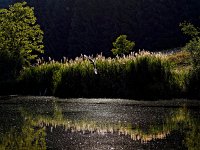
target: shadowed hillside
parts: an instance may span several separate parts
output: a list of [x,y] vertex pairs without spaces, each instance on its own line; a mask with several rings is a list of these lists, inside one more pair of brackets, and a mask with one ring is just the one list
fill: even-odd
[[[54,57],[59,58],[64,55],[70,57],[74,57],[82,53],[87,54],[94,54],[102,52],[107,56],[111,54],[110,51],[112,47],[112,42],[121,34],[126,34],[130,40],[135,41],[136,45],[136,49],[145,49],[154,51],[176,47],[183,46],[186,40],[184,39],[179,27],[179,23],[186,20],[198,25],[200,24],[199,18],[200,10],[199,8],[200,4],[199,0],[154,0],[155,1],[149,0],[128,0],[126,1],[120,0],[48,0],[27,0],[28,4],[34,7],[38,22],[44,31],[45,35],[44,41],[47,54]],[[10,3],[16,2],[21,0],[5,0],[0,2],[0,7],[5,7]]]

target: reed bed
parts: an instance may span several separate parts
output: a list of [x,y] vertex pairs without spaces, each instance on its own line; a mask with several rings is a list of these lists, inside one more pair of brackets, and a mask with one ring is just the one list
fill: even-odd
[[[162,55],[161,53],[152,53],[145,51],[139,51],[139,53],[132,53],[126,56],[111,58],[106,58],[102,55],[98,55],[95,57],[90,56],[86,58],[82,55],[73,60],[69,60],[64,57],[60,62],[50,59],[46,62],[40,59],[36,65],[23,70],[18,80],[20,87],[19,93],[35,95],[52,95],[60,97],[83,97],[124,98],[147,99],[171,98],[180,96],[182,86],[176,73],[171,70],[171,64],[167,60],[166,55]],[[97,75],[94,70],[94,65],[90,61],[90,59],[96,62]]]

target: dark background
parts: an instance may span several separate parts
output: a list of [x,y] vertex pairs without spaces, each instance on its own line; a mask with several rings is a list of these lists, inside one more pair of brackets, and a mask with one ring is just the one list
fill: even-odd
[[[185,36],[181,33],[179,25],[180,22],[187,21],[192,22],[195,26],[200,26],[200,0],[27,0],[28,4],[34,7],[36,16],[41,27],[45,34],[44,37],[45,51],[47,55],[57,59],[61,58],[62,56],[73,57],[78,56],[81,54],[95,54],[103,52],[103,55],[109,56],[111,55],[112,43],[120,34],[126,34],[131,41],[135,41],[136,45],[135,50],[142,49],[154,51],[179,47],[184,45],[187,40]],[[0,0],[0,8],[7,8],[9,5],[22,0]]]

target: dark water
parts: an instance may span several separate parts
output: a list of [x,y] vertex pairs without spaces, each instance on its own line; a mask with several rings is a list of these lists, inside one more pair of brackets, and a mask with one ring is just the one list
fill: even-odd
[[9,150],[15,149],[24,150],[38,149],[73,150],[141,150],[146,149],[159,150],[163,149],[170,150],[177,149],[184,150],[200,150],[200,117],[199,115],[200,101],[175,100],[167,101],[156,101],[152,102],[114,99],[58,99],[51,97],[14,97],[10,98],[6,97],[0,97],[0,150],[8,149]]

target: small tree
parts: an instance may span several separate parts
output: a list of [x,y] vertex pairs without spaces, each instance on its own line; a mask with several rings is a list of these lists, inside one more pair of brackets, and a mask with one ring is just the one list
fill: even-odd
[[115,47],[111,50],[114,55],[118,55],[127,54],[132,50],[135,45],[135,43],[131,41],[127,40],[127,35],[121,35],[115,40],[117,41],[113,42],[113,47]]
[[5,69],[7,70],[11,70],[10,75],[12,76],[16,76],[19,71],[22,67],[30,65],[30,61],[36,58],[38,54],[43,52],[43,47],[44,47],[42,42],[43,38],[43,32],[38,24],[36,24],[36,18],[34,14],[33,8],[28,7],[26,2],[22,2],[24,3],[17,3],[13,5],[12,5],[7,9],[0,9],[0,71],[1,75],[5,73]]
[[180,24],[181,30],[184,34],[189,35],[191,38],[191,40],[186,44],[185,49],[189,51],[191,55],[192,59],[192,61],[194,68],[200,67],[200,38],[199,34],[200,36],[199,28],[196,28],[193,24],[185,22]]

